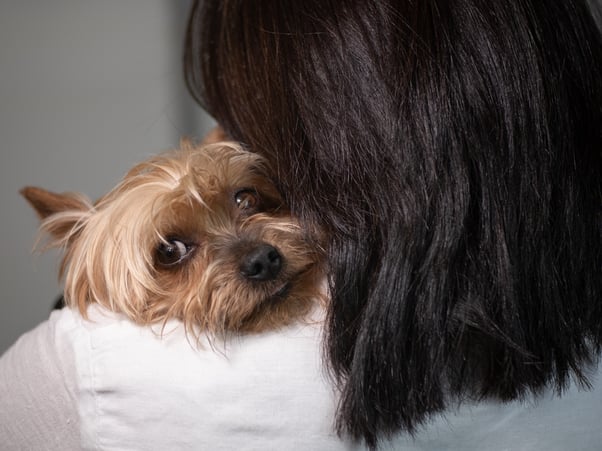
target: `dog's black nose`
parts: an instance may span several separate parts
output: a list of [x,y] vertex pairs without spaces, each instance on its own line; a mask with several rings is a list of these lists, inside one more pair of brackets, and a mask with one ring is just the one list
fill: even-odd
[[266,281],[271,280],[277,277],[282,267],[283,262],[280,254],[277,249],[270,245],[266,244],[262,244],[255,248],[246,255],[240,267],[241,274],[246,278],[259,281]]

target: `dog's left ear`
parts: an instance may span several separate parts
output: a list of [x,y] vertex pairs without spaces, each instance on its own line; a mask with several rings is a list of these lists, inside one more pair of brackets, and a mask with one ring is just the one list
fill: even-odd
[[20,192],[34,209],[41,220],[45,219],[54,214],[69,211],[87,211],[91,207],[79,195],[72,193],[54,193],[41,188],[28,186],[21,189]]
[[34,209],[39,217],[42,221],[42,230],[48,233],[56,239],[61,240],[72,234],[74,226],[82,221],[82,216],[90,212],[93,207],[92,203],[88,199],[81,195],[76,193],[54,193],[38,187],[26,187],[20,190],[20,192]]

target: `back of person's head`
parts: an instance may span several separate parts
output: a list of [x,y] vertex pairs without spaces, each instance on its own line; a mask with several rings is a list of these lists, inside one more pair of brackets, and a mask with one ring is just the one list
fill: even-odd
[[546,2],[532,0],[324,1],[264,1],[225,0],[196,3],[191,14],[186,49],[186,74],[190,90],[232,137],[269,158],[286,201],[301,219],[319,220],[330,233],[329,262],[332,297],[327,328],[327,356],[342,391],[338,422],[340,431],[374,444],[378,437],[401,429],[412,431],[459,397],[514,399],[549,388],[563,390],[573,376],[584,384],[589,363],[595,362],[602,342],[602,311],[600,291],[601,225],[602,40],[585,0]]

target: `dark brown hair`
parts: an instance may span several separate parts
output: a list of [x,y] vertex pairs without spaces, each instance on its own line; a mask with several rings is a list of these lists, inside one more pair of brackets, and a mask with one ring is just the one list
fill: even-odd
[[585,0],[552,1],[522,0],[329,1],[325,0],[279,1],[212,0],[193,3],[185,48],[185,68],[189,90],[231,137],[268,158],[285,199],[300,218],[318,221],[330,232],[329,263],[332,295],[327,328],[327,357],[342,391],[338,419],[339,431],[376,445],[378,438],[404,429],[411,432],[458,397],[514,399],[551,387],[562,392],[572,376],[586,385],[588,366],[596,362],[602,340],[601,259],[602,40]]

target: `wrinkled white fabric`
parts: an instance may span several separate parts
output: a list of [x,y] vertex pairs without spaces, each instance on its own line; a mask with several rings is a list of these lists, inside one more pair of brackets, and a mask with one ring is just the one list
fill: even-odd
[[0,412],[0,449],[41,449],[170,450],[183,449],[216,450],[316,449],[335,450],[352,448],[336,437],[333,427],[335,399],[322,371],[320,352],[321,327],[317,324],[298,324],[275,332],[243,337],[233,337],[226,343],[203,344],[202,350],[189,341],[179,323],[168,323],[163,333],[135,325],[120,316],[94,306],[89,309],[89,322],[68,308],[53,313],[49,320],[21,338],[0,360],[0,394],[2,401]]
[[[54,312],[50,319],[20,338],[0,359],[0,450],[59,450],[82,449],[118,450],[332,450],[360,448],[337,438],[332,429],[336,400],[322,366],[321,326],[316,323],[300,324],[262,335],[231,338],[227,344],[214,343],[214,350],[205,342],[200,350],[189,342],[179,323],[169,322],[163,332],[137,326],[118,315],[94,306],[89,311],[89,321],[69,309]],[[592,451],[602,449],[602,392],[598,375],[593,375],[594,390],[582,392],[573,386],[562,399],[546,394],[538,401],[466,405],[435,418],[412,438],[402,434],[381,445],[383,450],[499,450]]]
[[78,401],[74,353],[71,343],[71,332],[77,327],[70,312],[54,313],[50,319],[19,338],[0,358],[0,450],[70,450],[79,449],[79,417],[77,409]]

